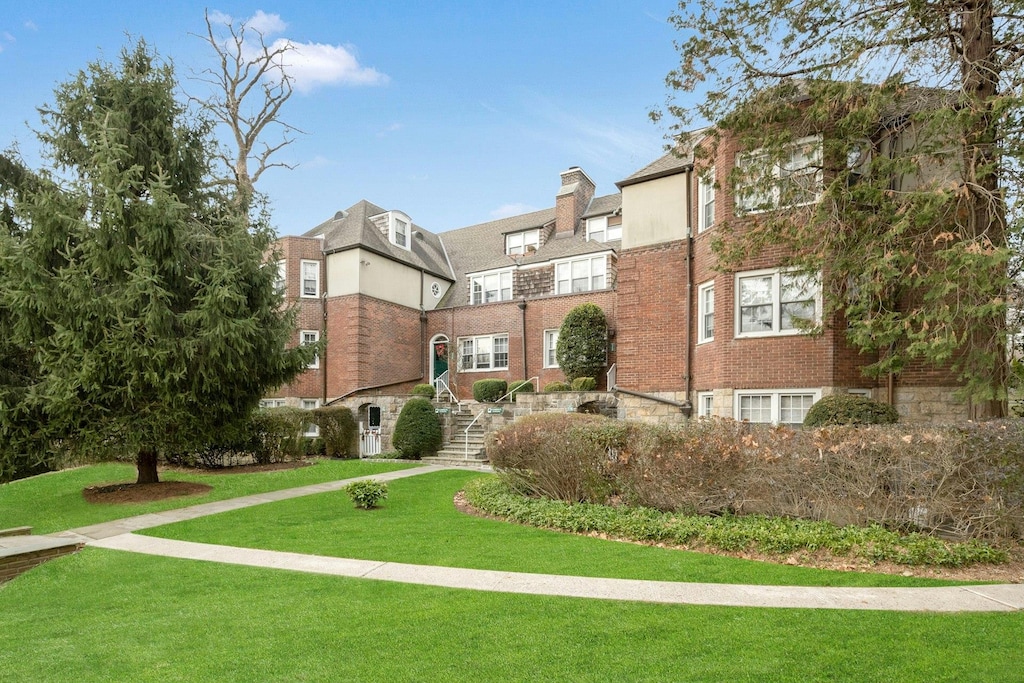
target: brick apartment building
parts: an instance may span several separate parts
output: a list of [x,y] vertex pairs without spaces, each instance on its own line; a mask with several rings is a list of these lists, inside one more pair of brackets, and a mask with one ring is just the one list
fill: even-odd
[[[858,393],[893,402],[908,422],[968,418],[968,407],[952,399],[957,383],[939,368],[911,367],[896,378],[876,381],[861,372],[875,358],[859,354],[831,324],[816,336],[803,333],[795,319],[821,322],[822,298],[817,283],[779,268],[780,255],[771,251],[749,260],[733,272],[718,272],[711,244],[717,224],[747,208],[727,191],[726,177],[740,155],[734,145],[723,144],[714,159],[695,162],[694,154],[668,154],[618,183],[618,193],[594,197],[595,185],[580,167],[562,172],[553,208],[440,233],[428,232],[403,213],[361,201],[300,236],[281,238],[280,277],[288,300],[300,308],[296,344],[327,337],[327,351],[308,372],[267,399],[264,404],[309,407],[347,397],[405,394],[418,382],[447,386],[456,398],[470,398],[473,381],[494,376],[511,381],[533,378],[538,388],[564,378],[555,361],[554,346],[563,317],[574,306],[591,301],[603,309],[609,322],[608,374],[598,378],[599,388],[615,392],[621,417],[714,415],[758,422],[800,423],[813,402],[830,393]],[[801,140],[793,158],[812,160],[821,147],[820,137]]]

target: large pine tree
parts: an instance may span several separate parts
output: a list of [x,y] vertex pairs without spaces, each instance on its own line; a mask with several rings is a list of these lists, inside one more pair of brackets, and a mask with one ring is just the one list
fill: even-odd
[[267,389],[289,380],[306,367],[315,348],[285,348],[294,331],[275,286],[276,269],[266,265],[274,234],[264,223],[251,220],[212,175],[214,146],[207,123],[190,114],[176,98],[174,71],[141,42],[124,50],[117,65],[96,62],[56,90],[54,106],[42,109],[43,128],[39,135],[53,164],[28,183],[5,178],[11,227],[0,238],[0,307],[7,315],[8,342],[31,356],[30,372],[18,376],[26,387],[10,395],[21,415],[38,415],[34,434],[93,455],[133,456],[138,464],[138,483],[157,482],[157,457],[162,451],[200,442],[249,412]]

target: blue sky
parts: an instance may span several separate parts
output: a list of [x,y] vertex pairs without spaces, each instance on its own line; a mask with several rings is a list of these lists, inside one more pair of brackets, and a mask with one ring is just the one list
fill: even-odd
[[299,90],[287,104],[283,119],[305,132],[277,158],[298,168],[269,170],[257,187],[271,198],[274,223],[281,234],[299,234],[361,199],[405,212],[427,230],[442,231],[553,205],[560,171],[578,164],[596,181],[598,195],[615,191],[614,183],[663,154],[665,124],[650,123],[647,112],[665,101],[664,75],[676,64],[675,33],[666,20],[675,5],[667,0],[637,0],[610,2],[340,2],[259,4],[224,3],[24,2],[0,0],[0,74],[4,95],[0,110],[0,149],[16,144],[31,167],[41,164],[30,127],[38,127],[37,107],[52,101],[54,87],[98,57],[113,61],[129,35],[143,38],[174,63],[185,90],[200,94],[205,86],[187,77],[214,62],[210,47],[190,34],[204,32],[203,9],[239,19],[255,19],[270,38],[294,42],[305,61],[294,68]]

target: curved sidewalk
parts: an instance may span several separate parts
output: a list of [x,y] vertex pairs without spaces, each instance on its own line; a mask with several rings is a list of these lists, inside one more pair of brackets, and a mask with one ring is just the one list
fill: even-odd
[[[269,502],[340,489],[352,479],[267,493],[124,519],[65,532],[53,536],[72,538],[95,547],[187,559],[452,588],[513,593],[678,604],[789,608],[815,608],[902,611],[963,612],[993,611],[1008,612],[1024,610],[1024,584],[983,585],[917,588],[814,587],[691,583],[583,577],[481,570],[349,559],[189,542],[135,535],[132,531]],[[438,465],[356,478],[390,480],[449,468]]]

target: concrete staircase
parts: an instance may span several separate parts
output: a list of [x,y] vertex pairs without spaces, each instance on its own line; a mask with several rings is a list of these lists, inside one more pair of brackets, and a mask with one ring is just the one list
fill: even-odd
[[[425,457],[421,460],[426,463],[475,467],[486,467],[488,463],[484,447],[486,434],[482,424],[478,421],[470,426],[476,416],[473,412],[467,410],[453,413],[454,424],[453,439],[443,445],[442,449],[434,457]],[[466,431],[468,426],[468,440]]]

